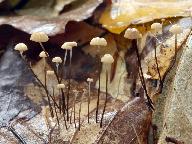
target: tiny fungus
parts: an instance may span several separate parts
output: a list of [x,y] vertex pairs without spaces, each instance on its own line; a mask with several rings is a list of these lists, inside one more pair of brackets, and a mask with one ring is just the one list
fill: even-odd
[[67,50],[65,52],[64,61],[63,66],[64,64],[63,68],[65,66],[68,49],[70,52],[70,56],[69,71],[69,79],[68,83],[67,98],[67,120],[69,120],[69,109],[68,111],[69,107],[69,98],[71,83],[71,69],[72,55],[72,48],[77,46],[77,43],[75,42],[65,42],[61,47],[61,48]]
[[154,109],[152,103],[153,105],[152,101],[149,96],[147,90],[144,77],[143,74],[143,72],[141,64],[141,60],[139,52],[137,42],[138,44],[138,38],[139,40],[142,36],[142,34],[135,28],[128,28],[125,32],[124,37],[133,41],[133,47],[135,47],[137,58],[139,60],[137,60],[139,68],[139,75],[143,89],[144,89],[147,99],[148,103],[147,101],[147,106],[152,109]]
[[14,49],[20,52],[21,56],[23,57],[23,52],[27,51],[28,49],[28,47],[23,43],[18,43],[15,47]]
[[[153,23],[151,26],[151,28],[154,32],[154,36],[157,40],[157,34],[161,34],[162,32],[162,24],[158,23]],[[155,42],[154,51],[155,49],[155,59],[157,71],[159,76],[160,83],[161,89],[163,86],[163,84],[160,72],[159,67],[157,56],[157,42]]]
[[99,103],[100,97],[100,85],[101,85],[100,81],[101,83],[100,79],[100,75],[101,63],[99,54],[101,46],[104,47],[102,46],[107,46],[107,41],[103,38],[96,37],[94,38],[90,41],[90,45],[95,46],[97,46],[97,54],[98,52],[97,57],[99,65],[98,70],[99,70],[98,73],[98,79],[99,83],[98,90],[97,100],[96,113],[96,122],[97,124],[98,114]]
[[52,60],[53,63],[56,63],[57,73],[58,75],[59,64],[62,63],[62,59],[59,57],[54,57]]
[[89,122],[89,116],[90,106],[89,108],[90,104],[90,95],[91,91],[90,93],[91,89],[90,91],[91,87],[91,82],[92,84],[93,80],[92,78],[87,78],[88,86],[88,124]]
[[176,61],[177,55],[177,42],[178,44],[177,39],[178,34],[182,33],[183,31],[183,29],[181,28],[182,27],[176,24],[174,24],[174,26],[173,24],[169,30],[174,36],[175,34],[175,53],[173,63],[171,67],[171,69],[174,65]]
[[105,54],[101,59],[101,61],[103,64],[105,68],[106,74],[106,94],[104,106],[101,118],[100,127],[102,127],[104,114],[105,112],[107,102],[108,88],[108,72],[111,65],[114,61],[113,55],[112,57],[110,54]]

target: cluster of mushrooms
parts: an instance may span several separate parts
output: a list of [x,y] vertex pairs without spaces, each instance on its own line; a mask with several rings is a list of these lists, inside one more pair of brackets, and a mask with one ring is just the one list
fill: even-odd
[[[72,52],[73,48],[79,45],[75,42],[66,42],[60,47],[65,50],[64,58],[59,57],[55,57],[51,59],[48,53],[44,48],[43,43],[49,40],[48,36],[43,32],[36,32],[31,35],[30,40],[39,43],[43,51],[39,55],[44,61],[44,77],[45,75],[44,83],[39,80],[38,76],[36,76],[31,67],[29,63],[28,65],[32,72],[38,81],[45,90],[49,106],[50,113],[52,117],[56,116],[58,125],[60,125],[58,115],[58,111],[63,115],[65,127],[68,129],[67,123],[69,120],[69,104],[70,92],[69,94],[70,88],[70,77],[69,79],[67,88],[67,92],[63,92],[66,87],[63,81],[63,75],[60,75],[60,73],[63,73],[63,70],[66,64],[67,58],[68,53],[69,55],[69,75],[71,74],[71,70]],[[124,37],[131,40],[133,42],[137,56],[137,61],[139,68],[139,76],[142,87],[145,93],[147,99],[146,103],[150,110],[154,109],[152,101],[147,91],[145,79],[150,78],[150,75],[143,73],[140,55],[138,47],[138,41],[143,35],[135,28],[128,28],[125,32]],[[107,104],[108,90],[108,79],[110,72],[110,67],[114,60],[113,56],[110,54],[104,54],[101,58],[98,54],[97,58],[100,62],[100,67],[103,63],[103,67],[106,75],[106,86],[105,93],[106,91],[105,99],[100,121],[100,127],[104,126],[103,125],[103,121],[106,108]],[[90,41],[90,45],[95,46],[99,49],[107,46],[107,41],[103,38],[96,37]],[[182,28],[178,25],[172,25],[169,31],[175,35],[175,58],[176,60],[177,48],[177,35],[182,33]],[[153,32],[153,36],[157,38],[157,35],[162,33],[162,23],[154,23],[150,26]],[[87,106],[88,114],[88,124],[89,122],[89,115],[90,111],[89,109],[91,93],[91,84],[94,80],[91,78],[87,78],[88,86],[88,93],[87,97],[88,107]],[[55,86],[53,84],[51,95],[48,89],[47,84],[48,83],[47,78],[54,75],[56,77],[58,84]],[[15,50],[19,51],[22,58],[26,61],[23,52],[27,51],[28,47],[23,43],[20,43],[15,46]],[[100,94],[100,72],[98,75],[99,86],[98,89],[96,113],[96,123],[98,123],[98,114]],[[74,113],[74,124],[76,129],[75,107],[75,103],[78,93],[77,89],[74,93],[73,103]],[[158,63],[156,55],[156,46],[155,48],[156,66],[159,76],[160,84],[162,84],[162,79],[160,74],[159,69]],[[59,99],[57,103],[55,95],[55,87],[59,91]],[[80,104],[79,112],[78,129],[80,130],[81,121],[80,118],[81,108]],[[51,70],[46,69],[46,59],[51,65]],[[59,73],[59,65],[63,66],[62,72]],[[82,95],[85,96],[86,90],[85,88]]]

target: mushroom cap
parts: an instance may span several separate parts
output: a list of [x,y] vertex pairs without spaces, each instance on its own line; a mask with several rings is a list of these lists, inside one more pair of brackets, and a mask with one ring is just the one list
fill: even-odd
[[180,26],[176,24],[174,24],[174,26],[173,24],[169,30],[170,32],[174,34],[178,34],[182,33],[183,30],[182,30],[181,26]]
[[47,75],[54,75],[54,71],[48,70],[47,69],[47,73],[46,71]]
[[65,88],[65,84],[57,84],[57,89],[61,89]]
[[48,34],[46,34],[43,32],[36,32],[32,33],[32,34],[30,38],[31,41],[38,42],[47,42],[49,39],[47,35]]
[[28,47],[23,43],[18,43],[15,47],[14,49],[18,51],[23,52],[28,50]]
[[75,42],[66,42],[60,47],[63,49],[69,50],[72,49],[72,48],[77,46],[77,43]]
[[54,57],[52,60],[52,62],[57,63],[62,63],[62,59],[59,57]]
[[93,79],[91,78],[87,78],[87,82],[93,82]]
[[44,58],[48,57],[47,56],[45,51],[42,51],[39,55],[39,57]]
[[142,34],[135,28],[128,28],[125,32],[124,37],[128,39],[138,39],[142,37]]
[[151,25],[151,29],[155,31],[157,33],[162,32],[162,24],[160,23],[154,23]]
[[107,41],[103,38],[96,37],[94,38],[90,41],[90,45],[97,46],[107,46]]
[[101,58],[101,62],[106,64],[110,64],[114,62],[114,60],[113,56],[109,55],[111,54],[106,54]]

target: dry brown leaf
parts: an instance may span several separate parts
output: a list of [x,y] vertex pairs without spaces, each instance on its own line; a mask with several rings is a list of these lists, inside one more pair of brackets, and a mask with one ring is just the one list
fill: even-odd
[[55,35],[59,33],[63,33],[65,30],[65,25],[70,21],[80,21],[86,19],[91,16],[93,12],[102,2],[103,1],[97,0],[87,0],[82,6],[68,12],[62,14],[58,17],[52,18],[44,18],[36,16],[5,16],[0,18],[0,26],[4,24],[7,24],[12,26],[25,32],[30,33],[37,31],[42,31],[48,34],[49,35]]

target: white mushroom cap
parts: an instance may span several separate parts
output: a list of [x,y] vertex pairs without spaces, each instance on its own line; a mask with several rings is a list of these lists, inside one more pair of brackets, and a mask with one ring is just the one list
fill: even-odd
[[28,47],[23,43],[18,43],[15,47],[14,49],[22,53],[23,53],[23,52],[28,50]]
[[94,38],[90,41],[90,45],[97,46],[107,46],[107,41],[103,38],[96,37]]
[[180,26],[176,24],[174,26],[173,24],[169,30],[170,32],[174,34],[178,34],[182,33],[183,30],[182,30],[181,26]]
[[60,47],[63,49],[69,50],[78,45],[77,44],[76,42],[66,42]]
[[114,62],[114,61],[113,57],[109,54],[105,54],[101,59],[101,62],[106,64],[110,64]]
[[158,23],[154,23],[151,25],[151,29],[158,33],[159,32],[163,31],[162,30],[162,24]]
[[54,57],[52,60],[52,62],[57,63],[62,63],[62,59],[59,57]]
[[128,39],[137,39],[142,37],[142,34],[135,28],[128,28],[125,32],[124,37]]
[[31,41],[38,42],[47,42],[49,39],[47,35],[48,34],[46,34],[43,32],[35,32],[34,34],[33,32],[30,38]]
[[47,75],[54,75],[54,71],[48,70],[47,73]]
[[93,79],[91,78],[87,78],[87,82],[93,82]]
[[45,51],[42,51],[39,55],[39,57],[44,58],[48,56],[46,54]]
[[63,84],[57,84],[57,88],[60,89],[66,88],[65,87],[65,85]]

